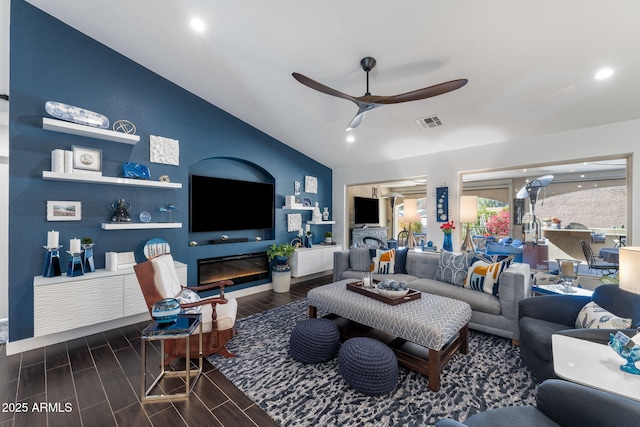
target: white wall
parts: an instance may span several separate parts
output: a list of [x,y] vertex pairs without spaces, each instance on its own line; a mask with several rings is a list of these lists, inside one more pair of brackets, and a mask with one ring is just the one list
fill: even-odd
[[[632,157],[629,169],[631,178],[628,187],[632,202],[629,213],[629,227],[628,234],[633,244],[640,245],[640,225],[633,214],[640,211],[640,185],[632,185],[639,180],[633,172],[640,169],[640,119],[618,123],[515,140],[479,147],[448,151],[397,161],[392,161],[373,165],[365,165],[333,170],[333,184],[334,240],[345,243],[348,238],[348,223],[345,186],[366,182],[384,182],[416,176],[427,176],[427,192],[429,211],[427,234],[436,245],[441,246],[442,233],[439,229],[439,223],[434,221],[435,187],[449,186],[449,203],[450,217],[458,223],[458,199],[460,192],[460,172],[483,169],[514,168],[542,164],[565,162],[615,155],[639,154]],[[454,248],[459,245],[463,231],[458,227],[454,233]]]

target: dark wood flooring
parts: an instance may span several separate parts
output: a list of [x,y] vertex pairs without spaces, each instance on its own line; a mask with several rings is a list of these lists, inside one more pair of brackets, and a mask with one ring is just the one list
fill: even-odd
[[[0,347],[0,427],[111,426],[165,426],[169,427],[184,426],[278,426],[273,420],[211,365],[205,361],[204,371],[189,399],[162,403],[140,403],[141,376],[140,333],[149,323],[145,322],[14,355],[7,356],[4,343]],[[238,319],[306,297],[308,289],[330,282],[331,276],[292,285],[290,293],[278,294],[269,291],[239,298]],[[148,344],[147,349],[147,368],[154,377],[159,373],[160,359],[159,345]],[[180,379],[170,378],[158,384],[167,392],[183,384]],[[172,361],[173,369],[183,369],[185,360]]]

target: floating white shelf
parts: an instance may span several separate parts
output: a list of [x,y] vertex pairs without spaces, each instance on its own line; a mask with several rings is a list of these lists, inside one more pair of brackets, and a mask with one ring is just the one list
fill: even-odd
[[48,180],[73,181],[100,184],[108,184],[145,187],[168,188],[178,189],[183,187],[181,183],[163,182],[137,179],[133,179],[121,177],[111,177],[77,174],[69,174],[47,171],[43,171],[43,179]]
[[314,225],[324,225],[335,224],[335,221],[307,221],[307,224]]
[[101,228],[105,230],[116,230],[139,229],[155,229],[178,228],[182,228],[182,223],[177,223],[172,223],[102,223]]
[[43,117],[42,129],[64,133],[100,139],[127,144],[134,145],[140,141],[140,136],[136,135],[127,134],[106,129],[97,128],[64,121]]
[[287,206],[283,206],[282,209],[285,210],[312,210],[315,208],[311,206],[303,206],[297,207]]

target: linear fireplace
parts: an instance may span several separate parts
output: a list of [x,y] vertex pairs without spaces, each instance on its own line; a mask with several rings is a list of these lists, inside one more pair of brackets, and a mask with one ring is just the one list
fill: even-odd
[[236,284],[240,284],[263,279],[269,278],[269,262],[265,251],[260,253],[254,253],[220,257],[203,259],[198,259],[198,284],[202,285],[211,283],[222,280],[231,280]]

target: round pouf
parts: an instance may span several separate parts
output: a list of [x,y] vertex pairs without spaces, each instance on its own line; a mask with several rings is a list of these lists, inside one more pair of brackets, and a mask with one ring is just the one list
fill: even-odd
[[291,335],[289,345],[289,350],[292,357],[299,362],[310,364],[322,363],[334,358],[340,346],[340,336],[338,328],[332,321],[322,318],[313,318],[299,321],[294,328]]
[[361,393],[374,396],[386,394],[390,392],[396,387],[398,379],[398,364],[396,356],[391,349],[384,344],[372,338],[358,337],[347,340],[341,347],[338,358],[338,372],[352,388]]

